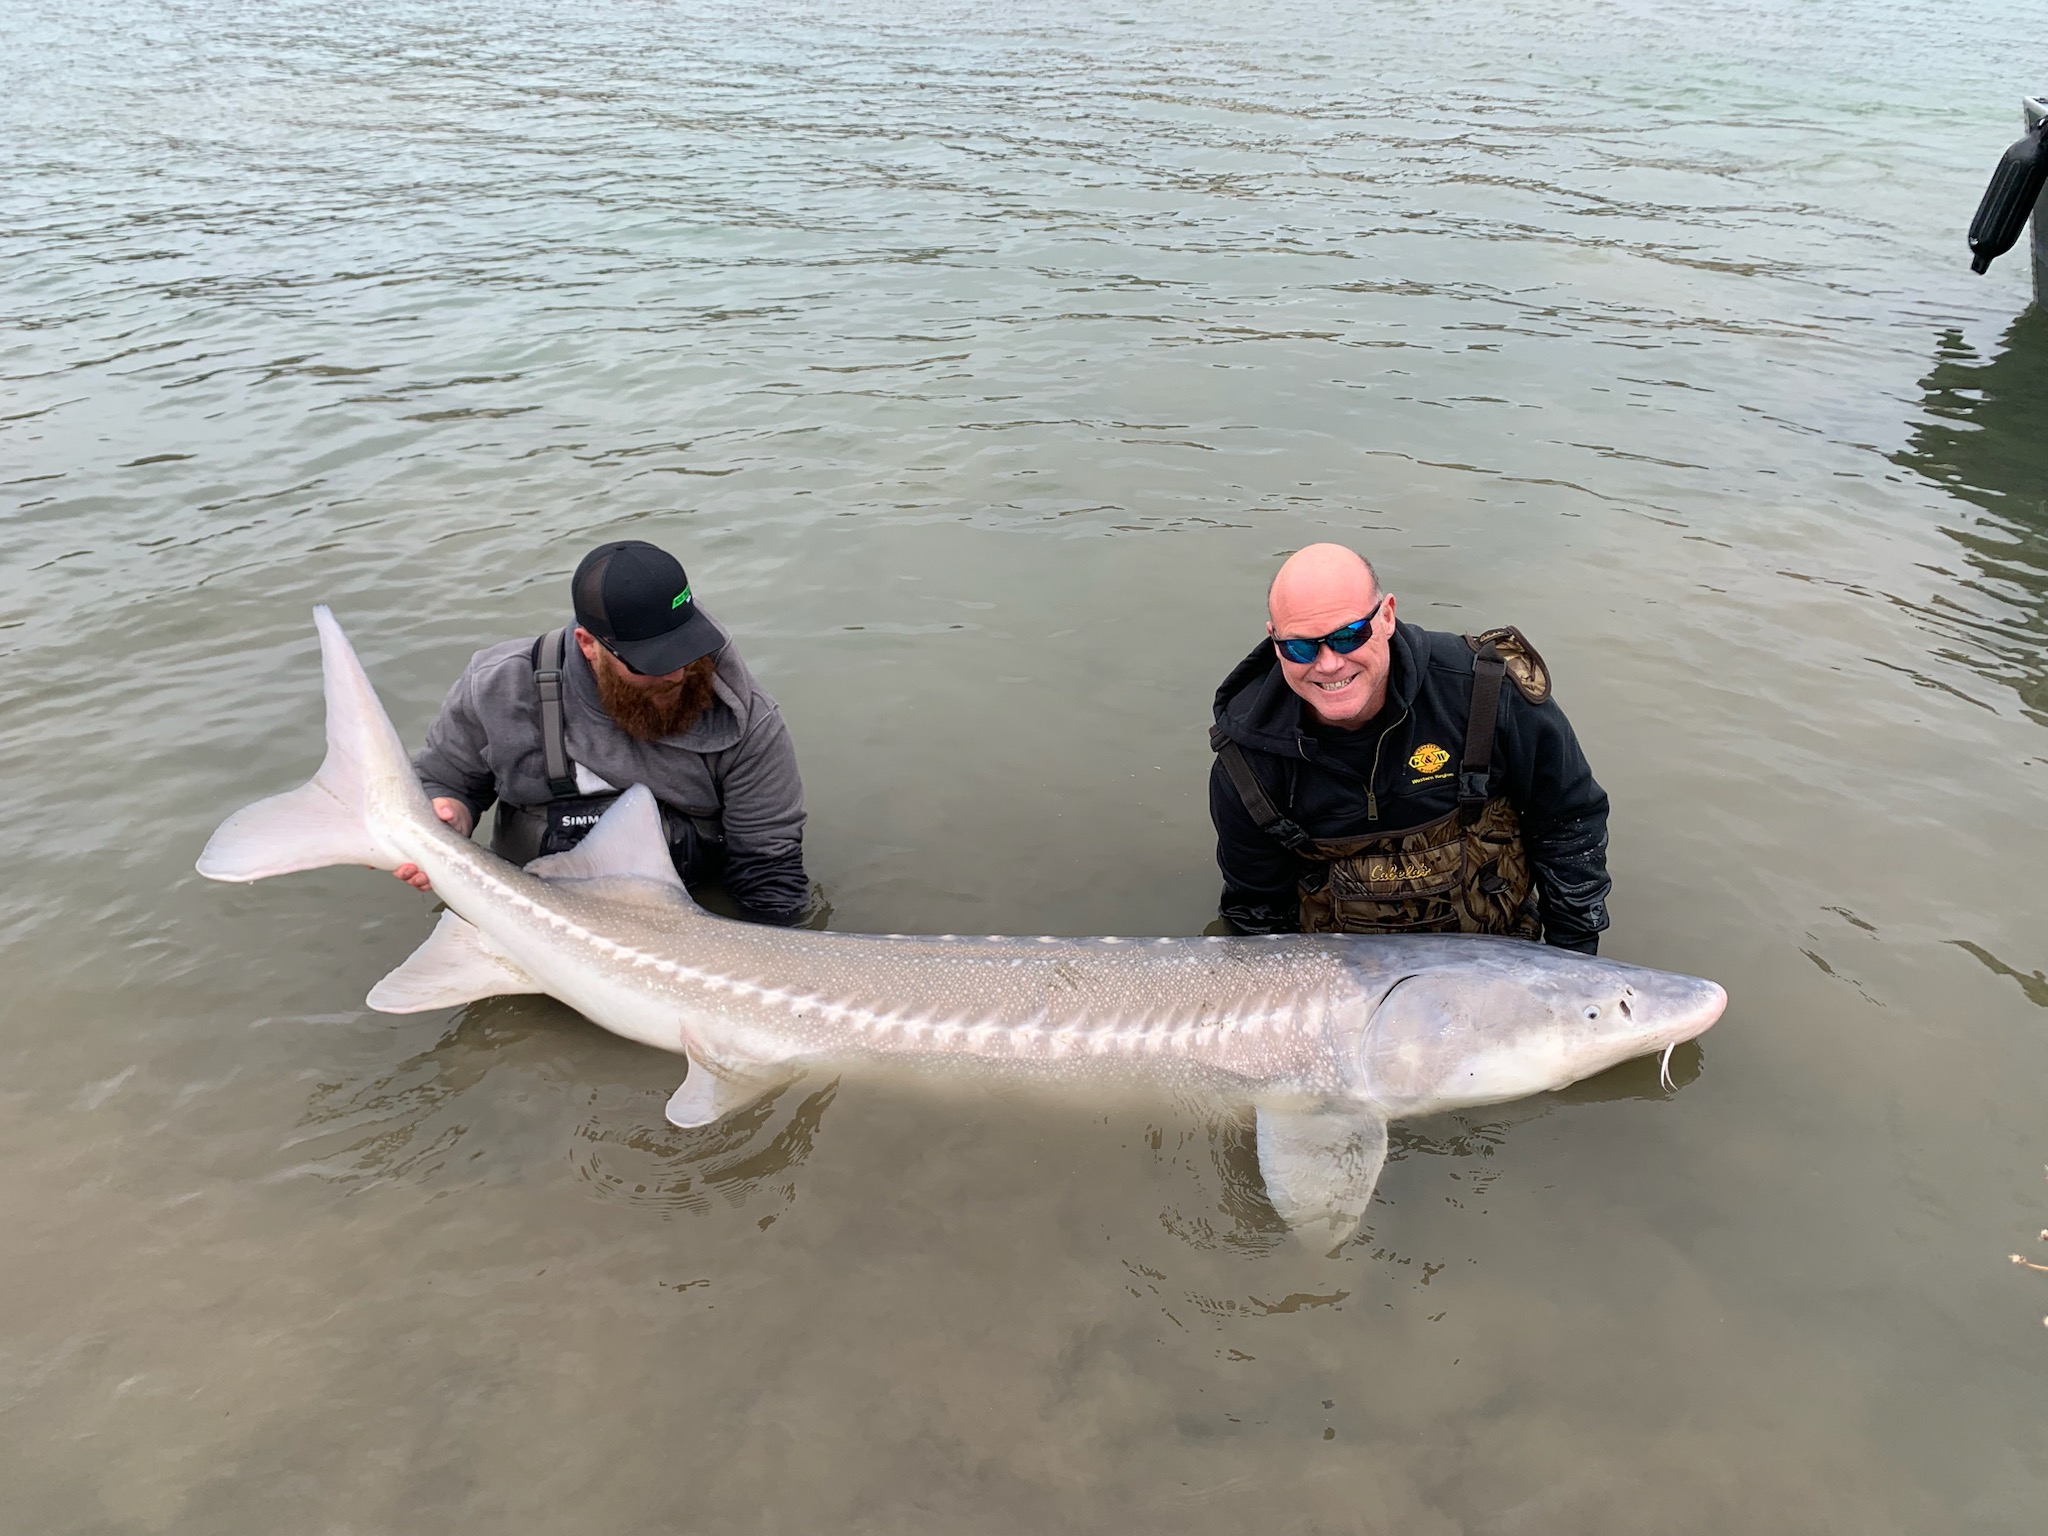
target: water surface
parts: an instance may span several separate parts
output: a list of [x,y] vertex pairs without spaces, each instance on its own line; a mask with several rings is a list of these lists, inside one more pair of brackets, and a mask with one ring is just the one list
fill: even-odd
[[[2048,1220],[2041,866],[2048,745],[2048,341],[2015,258],[1972,278],[1961,236],[2038,58],[2036,14],[2016,5],[1661,3],[1115,5],[224,4],[9,0],[0,66],[0,737],[19,835],[0,915],[8,1004],[0,1051],[0,1488],[23,1531],[783,1531],[2018,1532],[2040,1528],[2048,1280],[2007,1263]],[[592,543],[627,535],[671,547],[786,709],[807,773],[812,869],[844,930],[1196,933],[1214,912],[1205,798],[1207,694],[1258,633],[1262,587],[1286,550],[1334,537],[1374,556],[1407,617],[1444,628],[1516,622],[1540,644],[1614,806],[1614,956],[1720,978],[1735,1001],[1668,1095],[1643,1063],[1556,1097],[1404,1127],[1365,1234],[1331,1258],[1286,1243],[1259,1197],[1246,1128],[1143,1103],[1109,1111],[811,1081],[731,1124],[685,1135],[661,1119],[679,1066],[531,998],[392,1020],[359,1000],[428,931],[429,904],[360,870],[217,888],[190,866],[220,816],[309,772],[321,735],[311,604],[332,602],[409,739],[475,646],[561,622],[567,572]]]

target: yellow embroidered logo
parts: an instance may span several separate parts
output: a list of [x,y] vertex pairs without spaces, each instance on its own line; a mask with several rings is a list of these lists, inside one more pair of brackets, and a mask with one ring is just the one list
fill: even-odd
[[1418,748],[1409,759],[1409,765],[1421,774],[1433,774],[1444,768],[1451,758],[1449,752],[1439,745],[1428,743]]
[[1439,872],[1422,861],[1397,861],[1394,857],[1369,867],[1368,878],[1371,884],[1388,886],[1431,879]]

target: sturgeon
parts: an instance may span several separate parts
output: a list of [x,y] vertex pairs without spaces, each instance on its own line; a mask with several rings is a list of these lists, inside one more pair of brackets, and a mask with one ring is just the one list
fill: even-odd
[[858,1072],[888,1068],[1031,1079],[1067,1093],[1150,1087],[1256,1109],[1258,1159],[1273,1208],[1290,1226],[1346,1239],[1367,1209],[1386,1154],[1388,1120],[1510,1100],[1551,1089],[1698,1036],[1720,1017],[1727,995],[1718,984],[1509,939],[1454,935],[1124,938],[885,936],[762,927],[710,915],[688,897],[668,856],[657,804],[645,786],[628,789],[575,849],[518,868],[438,821],[360,661],[326,606],[315,609],[325,679],[327,756],[310,783],[236,811],[213,834],[196,866],[202,876],[239,883],[329,865],[420,866],[446,908],[426,942],[368,993],[368,1006],[395,1014],[445,1008],[500,994],[547,993],[618,1035],[689,1058],[666,1117],[680,1128],[706,1126],[810,1071]]

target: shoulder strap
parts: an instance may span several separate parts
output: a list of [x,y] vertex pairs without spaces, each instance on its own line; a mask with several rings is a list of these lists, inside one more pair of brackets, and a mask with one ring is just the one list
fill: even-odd
[[1550,697],[1551,681],[1546,662],[1530,641],[1516,626],[1508,625],[1461,637],[1474,655],[1489,644],[1497,651],[1505,665],[1508,678],[1531,704],[1541,705]]
[[1246,809],[1261,831],[1276,838],[1291,851],[1303,857],[1317,857],[1313,842],[1302,828],[1280,812],[1251,768],[1240,747],[1218,726],[1211,726],[1210,742]]
[[1490,639],[1481,636],[1477,646],[1466,734],[1458,781],[1458,808],[1461,822],[1469,826],[1478,816],[1490,797],[1490,770],[1498,718],[1501,687],[1507,665]]
[[539,701],[544,771],[551,797],[564,798],[578,793],[575,771],[567,750],[565,715],[563,705],[563,669],[567,632],[566,628],[544,634],[537,640],[532,654]]

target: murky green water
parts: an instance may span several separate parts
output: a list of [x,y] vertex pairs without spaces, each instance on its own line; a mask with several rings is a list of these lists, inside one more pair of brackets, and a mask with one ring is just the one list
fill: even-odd
[[[1961,235],[2041,55],[2028,7],[1827,3],[895,6],[8,3],[0,7],[0,741],[16,834],[0,909],[0,1525],[27,1532],[2011,1532],[2039,1530],[2048,1484],[2048,1278],[2007,1263],[2048,1221],[2042,865],[2048,742],[2048,336],[2016,257],[1973,279]],[[661,1119],[678,1066],[531,999],[394,1021],[359,1000],[427,931],[427,902],[358,870],[217,888],[190,861],[225,811],[301,779],[319,755],[312,603],[333,602],[409,736],[474,646],[559,621],[567,571],[590,543],[630,532],[673,547],[787,710],[812,790],[811,863],[843,929],[1193,933],[1214,910],[1204,799],[1208,691],[1252,638],[1275,557],[1317,537],[1373,554],[1410,617],[1449,627],[1515,621],[1539,641],[1615,807],[1613,955],[1720,978],[1735,1002],[1671,1096],[1643,1064],[1556,1098],[1407,1127],[1363,1240],[1326,1260],[1273,1238],[1240,1126],[806,1083],[748,1124],[683,1136]]]

